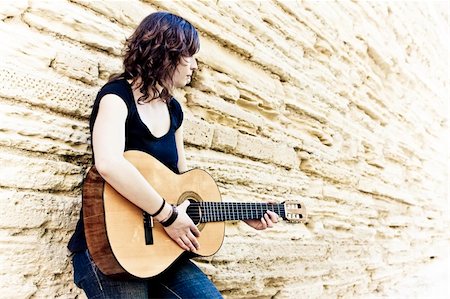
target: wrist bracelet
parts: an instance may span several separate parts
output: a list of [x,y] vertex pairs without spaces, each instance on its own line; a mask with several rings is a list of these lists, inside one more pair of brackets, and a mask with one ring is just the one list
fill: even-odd
[[163,202],[161,206],[154,214],[150,214],[150,216],[155,217],[160,214],[164,207],[166,202],[164,198],[163,197]]
[[170,217],[172,215],[173,211],[172,204],[169,212],[167,216],[160,220],[159,221],[160,223],[163,222],[167,221]]
[[168,219],[162,222],[159,223],[165,227],[166,227],[170,226],[176,219],[178,215],[178,210],[177,212],[176,206],[172,206],[172,213]]

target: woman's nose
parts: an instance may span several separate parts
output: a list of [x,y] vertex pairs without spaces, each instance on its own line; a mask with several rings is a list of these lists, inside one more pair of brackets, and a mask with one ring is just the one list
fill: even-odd
[[191,69],[194,70],[198,68],[198,67],[197,63],[196,58],[192,57],[191,65]]

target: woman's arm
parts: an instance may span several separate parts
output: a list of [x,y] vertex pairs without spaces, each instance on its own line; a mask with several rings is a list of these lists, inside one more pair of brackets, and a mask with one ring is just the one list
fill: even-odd
[[186,172],[188,170],[187,167],[187,163],[185,153],[184,144],[183,127],[183,123],[177,130],[175,133],[176,144],[177,148],[178,156],[178,169],[180,173]]
[[[136,168],[129,162],[125,159],[123,155],[125,143],[125,122],[127,115],[127,108],[124,102],[116,95],[108,94],[101,99],[99,110],[93,129],[93,148],[96,167],[101,176],[117,191],[136,205],[151,214],[157,211],[162,203],[162,198],[146,181]],[[170,213],[170,207],[166,207],[157,218],[163,219]]]
[[[125,159],[123,155],[125,144],[125,123],[127,115],[127,108],[125,104],[118,96],[109,94],[104,96],[101,100],[97,117],[94,123],[92,141],[96,167],[101,176],[118,192],[133,203],[145,211],[151,214],[155,213],[159,208],[163,202],[162,198],[131,163]],[[176,221],[171,225],[165,229],[169,236],[177,242],[179,246],[186,250],[194,250],[199,245],[194,235],[199,235],[199,231],[190,218],[181,211]],[[170,214],[172,210],[170,205],[166,204],[162,212],[155,217],[157,221],[161,221],[167,218]]]

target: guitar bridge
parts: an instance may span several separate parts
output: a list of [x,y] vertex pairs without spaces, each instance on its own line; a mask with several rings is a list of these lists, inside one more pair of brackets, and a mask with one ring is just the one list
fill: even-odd
[[153,245],[153,235],[152,231],[153,227],[153,217],[150,216],[147,212],[143,212],[144,223],[144,227],[145,239],[146,245]]

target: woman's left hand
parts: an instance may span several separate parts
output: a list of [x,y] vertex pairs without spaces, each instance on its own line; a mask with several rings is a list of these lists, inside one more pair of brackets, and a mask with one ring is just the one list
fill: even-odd
[[246,223],[250,226],[257,230],[263,230],[269,227],[269,228],[273,227],[274,223],[278,223],[278,216],[277,214],[273,212],[268,210],[261,219],[245,220],[243,221]]

